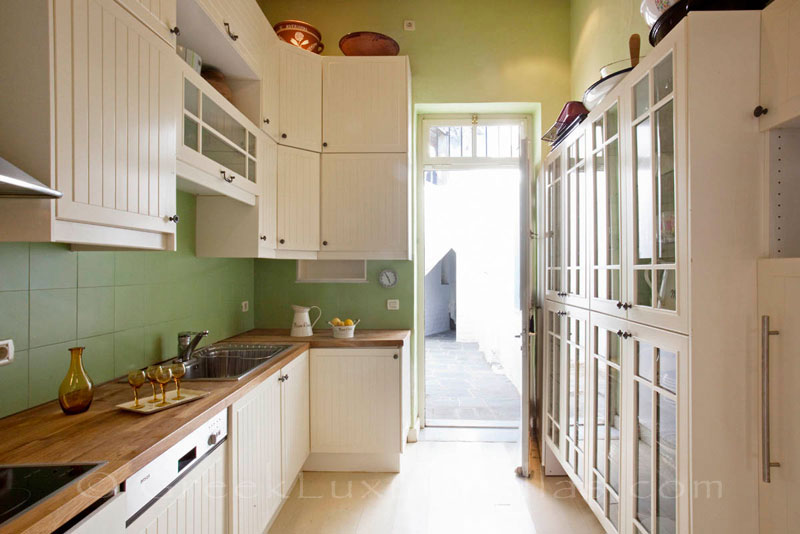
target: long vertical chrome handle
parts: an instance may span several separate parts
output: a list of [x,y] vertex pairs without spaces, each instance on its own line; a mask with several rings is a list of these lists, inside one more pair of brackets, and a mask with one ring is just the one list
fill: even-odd
[[770,318],[767,314],[761,317],[761,351],[762,367],[761,371],[762,375],[762,481],[769,484],[771,481],[770,471],[772,467],[780,467],[779,463],[771,462],[770,455],[770,399],[769,395],[770,391],[769,379],[770,345],[769,347],[770,336],[780,334],[777,330],[770,330]]

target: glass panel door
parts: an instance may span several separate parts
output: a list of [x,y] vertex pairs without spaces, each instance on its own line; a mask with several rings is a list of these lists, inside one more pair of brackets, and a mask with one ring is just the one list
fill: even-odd
[[561,157],[560,153],[547,164],[546,175],[546,215],[545,219],[546,233],[545,245],[546,273],[546,284],[547,294],[559,295],[563,292],[562,255],[562,229],[561,225],[562,203],[562,176]]
[[585,429],[586,373],[586,318],[577,315],[579,310],[570,309],[565,317],[566,335],[564,342],[566,355],[565,359],[567,383],[566,412],[567,426],[565,438],[565,459],[578,479],[583,480],[584,476],[584,467],[585,447],[584,443]]
[[566,199],[565,206],[565,279],[564,296],[573,296],[585,298],[586,294],[584,270],[585,260],[585,223],[584,219],[585,209],[585,161],[586,157],[585,148],[586,135],[581,135],[567,147]]
[[548,308],[546,312],[546,328],[545,347],[547,387],[546,402],[546,416],[545,421],[546,435],[556,452],[560,449],[561,427],[560,417],[561,387],[561,356],[562,348],[561,344],[562,318],[559,311]]

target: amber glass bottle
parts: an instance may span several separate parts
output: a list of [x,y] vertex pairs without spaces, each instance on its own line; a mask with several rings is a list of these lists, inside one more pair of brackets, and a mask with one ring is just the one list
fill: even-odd
[[70,365],[67,373],[59,388],[58,400],[63,411],[67,414],[79,414],[89,409],[93,399],[93,382],[87,374],[82,363],[82,358],[84,347],[74,347],[69,349],[70,353]]

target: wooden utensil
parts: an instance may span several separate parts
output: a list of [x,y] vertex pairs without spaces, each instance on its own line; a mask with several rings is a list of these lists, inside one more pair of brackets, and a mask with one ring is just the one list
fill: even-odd
[[640,50],[641,42],[639,34],[631,34],[629,41],[629,49],[631,64],[632,67],[636,67],[639,62]]

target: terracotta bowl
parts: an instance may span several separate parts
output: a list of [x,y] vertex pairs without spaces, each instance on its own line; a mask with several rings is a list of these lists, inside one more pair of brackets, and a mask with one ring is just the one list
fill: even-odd
[[361,32],[353,32],[342,37],[339,42],[339,47],[346,56],[396,56],[399,52],[399,45],[395,40],[388,36],[374,32],[363,31]]
[[273,29],[282,40],[297,47],[319,54],[325,48],[321,41],[321,33],[313,26],[305,22],[297,20],[285,20],[274,25]]

